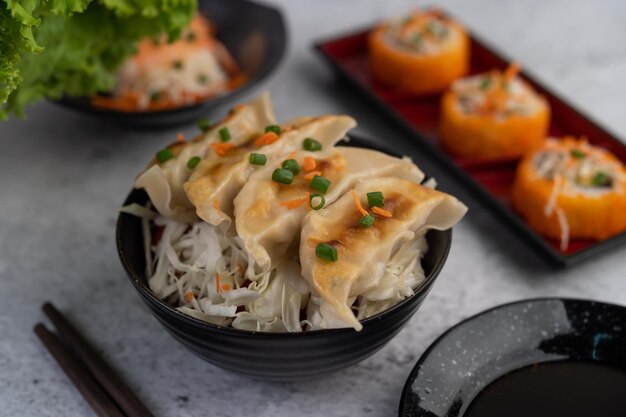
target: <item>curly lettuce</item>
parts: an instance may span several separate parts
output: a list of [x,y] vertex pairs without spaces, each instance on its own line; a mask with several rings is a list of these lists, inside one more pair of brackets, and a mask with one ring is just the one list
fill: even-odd
[[111,90],[115,83],[115,70],[130,56],[135,52],[137,41],[145,37],[166,33],[174,40],[189,22],[197,6],[195,0],[0,0],[0,120],[4,119],[11,113],[23,118],[25,105],[43,98],[59,99],[64,94],[76,96],[89,96],[98,92]]

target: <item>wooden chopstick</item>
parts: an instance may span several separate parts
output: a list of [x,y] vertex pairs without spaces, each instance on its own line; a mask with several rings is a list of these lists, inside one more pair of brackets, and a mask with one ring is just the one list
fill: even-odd
[[57,336],[48,330],[43,324],[39,323],[34,327],[34,331],[47,349],[94,411],[99,417],[125,417],[113,401],[80,362],[75,359],[63,345]]
[[120,409],[125,413],[127,417],[154,417],[152,413],[146,408],[130,389],[100,357],[84,338],[65,318],[51,303],[47,302],[41,308],[56,328],[58,333],[61,338],[77,355],[112,399],[116,402]]

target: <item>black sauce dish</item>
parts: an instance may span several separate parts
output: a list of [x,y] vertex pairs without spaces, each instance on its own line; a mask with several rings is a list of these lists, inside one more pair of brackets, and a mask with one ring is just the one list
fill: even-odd
[[[626,402],[623,395],[610,396],[608,391],[616,389],[610,381],[618,380],[626,390],[626,307],[587,300],[546,298],[520,301],[496,307],[469,318],[448,330],[434,342],[421,357],[408,378],[401,398],[399,416],[404,417],[430,417],[489,416],[495,415],[520,416],[566,415],[571,417],[583,415],[623,416]],[[571,386],[577,380],[586,386]],[[602,384],[609,384],[608,390],[602,390]]]
[[274,8],[247,0],[198,0],[198,9],[209,17],[216,27],[217,37],[226,47],[232,55],[246,77],[245,83],[237,88],[215,97],[210,97],[196,104],[166,110],[127,112],[101,108],[92,105],[90,98],[82,97],[65,97],[53,102],[82,112],[121,123],[144,127],[157,127],[182,124],[197,120],[211,110],[232,101],[255,88],[278,67],[286,51],[288,39],[285,22],[280,11]]
[[[326,375],[356,363],[372,355],[386,345],[402,328],[419,308],[445,264],[451,245],[452,231],[428,231],[426,238],[430,249],[422,260],[425,279],[412,295],[386,311],[362,321],[363,329],[358,332],[351,328],[319,330],[299,333],[267,333],[246,331],[210,324],[183,314],[154,295],[148,287],[145,272],[144,242],[142,234],[141,219],[130,214],[120,213],[116,228],[116,238],[119,257],[128,277],[142,300],[149,308],[152,313],[171,335],[199,357],[219,367],[255,378],[276,381],[290,381]],[[124,202],[124,206],[133,203],[144,205],[148,202],[148,195],[142,190],[132,190]],[[352,137],[350,144],[380,150],[380,148]]]

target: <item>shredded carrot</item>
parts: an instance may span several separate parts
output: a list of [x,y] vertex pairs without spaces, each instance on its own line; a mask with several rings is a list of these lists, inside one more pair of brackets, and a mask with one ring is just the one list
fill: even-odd
[[353,190],[351,190],[352,196],[356,206],[360,213],[364,216],[365,216],[369,214],[363,207],[355,191]]
[[382,217],[392,217],[392,213],[384,209],[377,206],[374,206],[372,209],[374,213]]
[[239,265],[238,263],[237,268],[239,272],[239,273],[243,275],[244,273],[244,269],[242,265],[240,263]]
[[262,146],[271,144],[278,140],[279,136],[274,132],[271,131],[266,133],[259,138],[255,141],[255,146],[260,147]]
[[220,290],[220,286],[221,288],[220,281],[220,274],[218,273],[216,273],[216,290],[219,294]]
[[213,206],[214,204],[214,208],[219,212],[217,213],[221,213],[221,210],[219,202],[217,199],[214,199]]
[[184,297],[187,302],[191,302],[193,300],[194,296],[192,291],[187,291],[189,292],[185,293]]
[[303,167],[306,172],[314,171],[317,165],[315,161],[312,157],[305,157],[304,160]]
[[322,172],[320,171],[312,171],[308,173],[302,177],[306,180],[311,180],[317,175],[321,176],[322,174]]
[[235,146],[235,145],[231,143],[215,142],[210,144],[218,156],[222,156],[226,155],[227,152],[236,147]]
[[225,285],[221,285],[221,289],[225,291],[229,291],[231,290],[231,286],[228,284],[223,284]]
[[311,209],[310,202],[310,194],[311,193],[307,192],[305,194],[305,204],[307,204],[307,209],[309,210]]
[[508,81],[512,80],[519,72],[520,68],[520,66],[518,62],[512,62],[507,68],[504,73],[504,79]]
[[285,206],[289,209],[293,209],[298,207],[307,202],[308,200],[305,198],[301,198],[297,199],[281,202],[280,203],[281,206]]
[[183,142],[185,141],[184,137],[182,133],[178,133],[178,134],[177,138],[178,142]]

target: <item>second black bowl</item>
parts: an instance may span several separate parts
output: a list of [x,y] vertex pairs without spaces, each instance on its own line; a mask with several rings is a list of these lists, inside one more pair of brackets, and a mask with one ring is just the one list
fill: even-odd
[[196,120],[207,113],[211,109],[233,100],[256,86],[278,66],[285,53],[287,45],[287,34],[284,20],[279,10],[247,0],[199,0],[198,8],[208,16],[217,28],[217,37],[231,53],[246,77],[246,82],[241,86],[222,95],[209,98],[196,104],[167,110],[128,112],[99,108],[92,105],[90,98],[76,97],[65,97],[55,102],[82,112],[137,126],[154,127],[186,123]]

